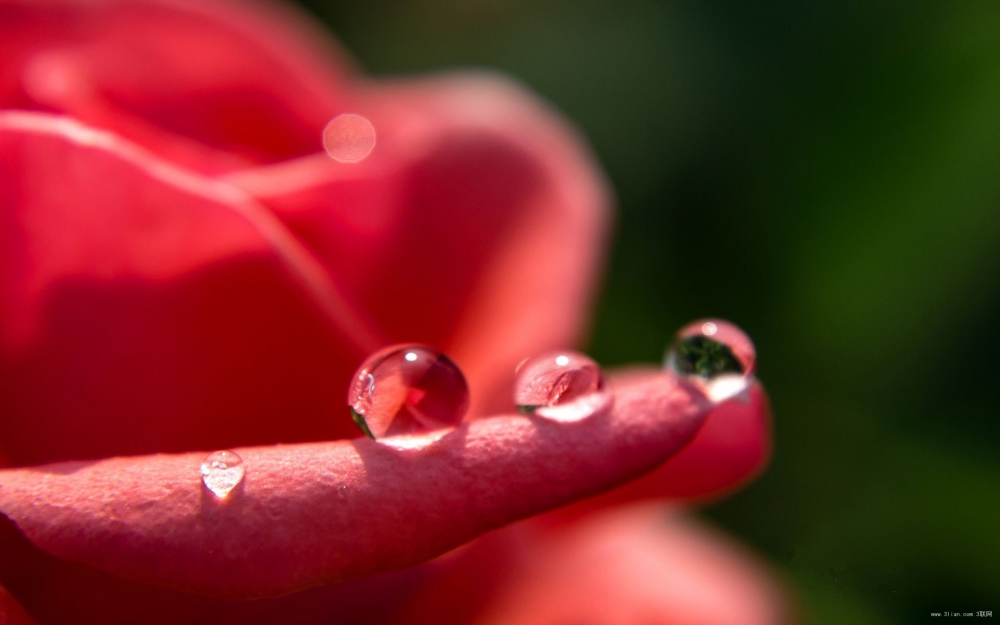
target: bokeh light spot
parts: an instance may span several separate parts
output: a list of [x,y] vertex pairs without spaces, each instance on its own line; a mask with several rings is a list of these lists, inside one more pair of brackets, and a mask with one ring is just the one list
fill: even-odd
[[325,127],[323,133],[323,145],[328,155],[338,162],[351,163],[359,162],[368,156],[374,148],[376,141],[375,129],[371,122],[363,116],[351,113],[345,113],[333,118]]

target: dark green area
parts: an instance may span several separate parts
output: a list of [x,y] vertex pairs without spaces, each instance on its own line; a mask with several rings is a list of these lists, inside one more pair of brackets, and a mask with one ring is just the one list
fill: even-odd
[[352,420],[359,429],[368,437],[373,440],[375,440],[375,438],[367,424],[364,416],[356,411],[353,407],[349,407]]
[[565,112],[589,137],[614,186],[620,205],[616,239],[589,349],[605,365],[660,359],[675,330],[695,318],[724,317],[742,326],[757,344],[758,372],[774,399],[776,450],[771,467],[754,485],[706,510],[704,515],[765,555],[794,587],[807,623],[925,623],[931,611],[1000,611],[1000,333],[1000,52],[1000,2],[724,2],[424,0],[321,3],[313,0],[311,9],[328,21],[370,73],[382,75],[471,67],[497,69],[517,77]]
[[725,374],[742,374],[744,369],[729,347],[719,342],[700,335],[696,335],[676,340],[672,352],[672,362],[678,371],[684,374],[690,375],[694,374],[705,378],[712,378]]

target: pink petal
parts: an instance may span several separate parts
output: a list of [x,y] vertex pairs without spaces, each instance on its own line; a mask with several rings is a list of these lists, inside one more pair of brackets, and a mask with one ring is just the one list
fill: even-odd
[[[247,601],[230,600],[187,593],[130,581],[87,565],[58,558],[43,551],[29,541],[4,516],[0,517],[0,578],[8,581],[10,590],[31,613],[47,625],[62,623],[70,625],[121,623],[141,623],[145,625],[216,625],[222,620],[237,621],[242,625],[297,625],[337,623],[341,625],[381,624],[427,582],[441,566],[438,562],[336,585],[322,586],[280,597]],[[0,609],[0,623],[5,623]]]
[[475,622],[482,625],[548,625],[554,623],[585,623],[589,625],[777,625],[791,621],[785,612],[783,592],[758,562],[724,537],[679,518],[671,519],[666,506],[648,505],[622,509],[586,519],[558,535],[547,535],[509,575]]
[[6,3],[0,9],[0,108],[30,108],[68,113],[92,125],[110,129],[161,155],[205,172],[238,167],[247,162],[266,162],[318,151],[323,124],[342,109],[349,100],[342,85],[345,56],[312,23],[284,6],[261,2],[250,5],[221,0],[120,0],[96,3],[79,0],[52,0]]
[[7,590],[0,585],[0,622],[4,625],[36,625],[36,621],[31,618],[24,610],[23,608]]
[[711,412],[695,439],[683,450],[658,470],[625,487],[646,490],[649,494],[677,498],[718,498],[741,487],[761,473],[771,458],[771,416],[770,403],[762,384],[754,383],[747,403],[735,399],[727,401]]
[[407,566],[432,558],[489,530],[599,492],[653,469],[691,440],[706,414],[707,404],[666,377],[655,374],[617,385],[614,408],[575,423],[557,423],[540,418],[510,415],[472,422],[425,448],[405,450],[368,440],[237,449],[246,466],[246,478],[228,498],[219,502],[202,486],[198,469],[204,453],[123,458],[0,471],[0,509],[39,547],[61,558],[85,563],[131,580],[210,595],[245,598],[276,595]]
[[0,112],[0,330],[0,453],[11,464],[26,464],[64,459],[321,439],[354,432],[341,413],[345,385],[354,362],[381,340],[310,255],[272,215],[236,188],[177,169],[115,136],[46,114]]
[[579,339],[599,271],[609,220],[609,194],[585,144],[561,118],[513,84],[489,75],[460,74],[367,87],[358,95],[358,110],[375,126],[379,141],[371,154],[359,164],[345,165],[323,156],[234,174],[226,179],[253,194],[285,222],[360,302],[393,341],[426,343],[444,349],[465,371],[472,388],[474,415],[510,408],[512,371],[520,360],[544,350],[572,344]]
[[[758,381],[752,388],[747,402],[732,398],[711,411],[704,424],[690,444],[657,469],[635,480],[594,498],[583,501],[549,515],[548,521],[559,524],[601,508],[605,508],[645,499],[665,499],[705,500],[717,498],[741,487],[762,472],[770,458],[771,446],[771,413],[766,391]],[[633,375],[642,375],[644,370],[636,369]]]

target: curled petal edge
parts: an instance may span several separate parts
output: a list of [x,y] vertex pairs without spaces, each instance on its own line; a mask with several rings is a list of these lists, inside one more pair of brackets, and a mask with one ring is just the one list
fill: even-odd
[[203,488],[199,468],[205,453],[117,458],[0,471],[0,510],[38,547],[56,556],[94,566],[127,579],[195,593],[237,599],[277,596],[321,584],[335,583],[416,564],[450,550],[487,531],[606,490],[652,470],[683,448],[695,435],[711,408],[700,395],[662,374],[645,374],[611,382],[616,398],[594,415],[575,423],[559,423],[527,415],[503,415],[471,422],[420,448],[404,449],[366,439],[237,449],[245,462],[246,478],[222,501]]
[[600,509],[624,505],[637,501],[666,499],[698,505],[716,500],[742,488],[762,473],[770,461],[772,448],[771,431],[771,408],[767,393],[762,384],[755,380],[743,399],[732,398],[714,407],[705,418],[705,422],[691,442],[662,465],[637,479],[595,497],[587,499],[561,509],[545,517],[546,521],[559,525],[567,523]]

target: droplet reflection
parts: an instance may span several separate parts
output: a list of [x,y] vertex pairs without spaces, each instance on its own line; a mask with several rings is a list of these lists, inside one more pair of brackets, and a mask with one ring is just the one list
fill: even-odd
[[584,355],[570,351],[561,351],[543,354],[522,362],[517,369],[514,400],[520,412],[534,414],[559,421],[576,421],[591,415],[603,406],[610,398],[600,367],[591,359]]
[[424,434],[460,425],[469,405],[469,392],[467,382],[458,367],[442,353],[422,345],[397,345],[379,351],[369,357],[356,372],[348,392],[347,401],[353,421],[368,436],[376,440],[393,436]]

